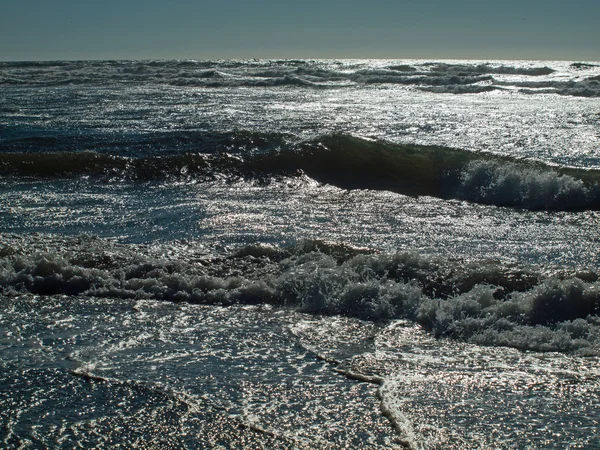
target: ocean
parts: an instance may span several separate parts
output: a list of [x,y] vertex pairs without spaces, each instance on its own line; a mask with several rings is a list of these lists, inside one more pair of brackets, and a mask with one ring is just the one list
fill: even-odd
[[600,63],[568,61],[282,60],[0,62],[0,446],[4,448],[335,449],[597,449],[600,443]]

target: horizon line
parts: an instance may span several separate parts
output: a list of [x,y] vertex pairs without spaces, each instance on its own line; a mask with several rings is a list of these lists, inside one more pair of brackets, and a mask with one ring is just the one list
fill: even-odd
[[200,58],[187,57],[185,58],[166,58],[162,57],[152,58],[93,58],[69,58],[27,59],[4,59],[0,58],[0,63],[68,62],[114,62],[137,61],[141,62],[160,61],[190,61],[204,62],[211,61],[337,61],[341,60],[354,61],[380,61],[384,60],[405,61],[486,61],[490,62],[494,61],[545,62],[573,62],[600,63],[600,59],[596,60],[580,58],[574,59],[557,58],[553,59],[513,58],[494,58],[450,57],[358,57],[263,57],[259,58],[253,57]]

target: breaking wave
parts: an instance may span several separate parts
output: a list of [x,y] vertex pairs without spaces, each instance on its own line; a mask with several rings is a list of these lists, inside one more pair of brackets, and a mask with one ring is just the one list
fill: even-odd
[[[367,189],[386,190],[410,196],[432,196],[447,199],[458,199],[493,205],[546,210],[594,210],[600,208],[600,171],[550,166],[542,163],[444,147],[394,143],[370,140],[342,134],[329,134],[309,141],[293,142],[289,136],[245,133],[205,135],[194,135],[200,140],[178,136],[164,143],[165,150],[156,155],[135,157],[91,151],[75,152],[70,151],[37,153],[25,152],[4,153],[0,155],[0,174],[6,176],[54,177],[77,176],[97,176],[109,181],[158,179],[203,181],[251,179],[265,182],[283,177],[307,176],[319,182],[347,189]],[[4,143],[4,147],[26,145],[19,143]],[[168,151],[170,143],[176,147],[175,154]],[[152,141],[160,148],[160,139]],[[136,147],[127,141],[126,147]],[[49,146],[56,145],[51,138]]]
[[144,247],[119,245],[95,237],[57,238],[39,235],[34,237],[4,238],[0,251],[0,289],[3,295],[62,295],[144,299],[224,305],[247,304],[266,304],[297,309],[306,313],[346,315],[368,320],[407,319],[418,323],[437,336],[463,340],[484,345],[508,346],[526,350],[574,352],[581,354],[600,354],[600,283],[597,272],[563,270],[490,261],[464,261],[430,256],[409,251],[388,254],[318,241],[304,241],[290,247],[246,246],[233,253],[166,259],[154,256]]

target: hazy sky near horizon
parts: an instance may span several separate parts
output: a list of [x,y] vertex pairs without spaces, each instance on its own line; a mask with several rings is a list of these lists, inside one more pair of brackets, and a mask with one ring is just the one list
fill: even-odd
[[600,61],[600,0],[418,0],[306,0],[291,2],[271,0],[238,0],[204,1],[182,0],[161,1],[143,0],[0,0],[0,60],[115,59],[158,59],[277,58],[393,58],[554,59]]

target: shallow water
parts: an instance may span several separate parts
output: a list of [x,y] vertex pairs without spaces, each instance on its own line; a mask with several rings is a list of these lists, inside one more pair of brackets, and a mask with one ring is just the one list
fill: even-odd
[[4,301],[2,349],[3,385],[13,387],[2,395],[2,407],[11,413],[4,425],[4,446],[108,446],[119,443],[126,446],[145,445],[187,448],[200,445],[261,446],[272,448],[356,447],[360,446],[387,447],[394,441],[393,431],[378,412],[375,387],[350,381],[335,373],[302,346],[289,329],[289,325],[302,317],[289,312],[258,308],[221,308],[147,301],[51,297],[19,297]]
[[[4,302],[2,347],[3,385],[12,387],[1,396],[3,410],[11,412],[4,424],[4,445],[26,447],[140,445],[176,448],[206,446],[286,448],[394,447],[405,441],[413,448],[595,448],[599,443],[597,410],[600,404],[598,358],[583,358],[553,353],[527,353],[500,347],[482,347],[433,338],[418,327],[402,320],[384,326],[342,317],[317,317],[264,307],[212,307],[148,301],[98,300],[83,298],[18,297]],[[382,379],[381,386],[352,380],[354,373]],[[380,412],[380,408],[388,413],[395,429]]]

